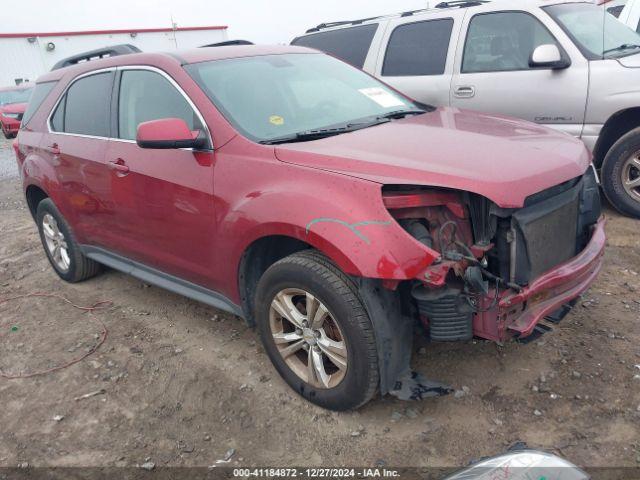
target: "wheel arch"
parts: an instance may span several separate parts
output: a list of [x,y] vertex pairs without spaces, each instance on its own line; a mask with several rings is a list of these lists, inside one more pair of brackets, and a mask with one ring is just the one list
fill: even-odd
[[630,131],[640,126],[640,107],[633,107],[628,109],[620,110],[609,117],[603,126],[593,151],[593,160],[596,167],[600,169],[607,153],[616,142]]
[[238,265],[238,290],[245,319],[249,325],[255,325],[253,300],[258,282],[266,270],[272,265],[283,258],[297,252],[310,249],[314,249],[323,253],[346,273],[359,274],[358,268],[351,262],[347,256],[336,247],[320,237],[312,234],[307,236],[304,240],[293,232],[287,233],[265,234],[255,239],[248,245],[244,249]]
[[50,196],[44,189],[39,186],[34,184],[31,184],[26,187],[25,192],[25,196],[29,210],[35,221],[38,206],[41,201],[47,198],[50,198]]

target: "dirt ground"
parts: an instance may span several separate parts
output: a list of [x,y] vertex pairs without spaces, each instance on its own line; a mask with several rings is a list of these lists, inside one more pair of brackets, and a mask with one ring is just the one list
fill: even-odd
[[[319,409],[295,395],[275,373],[254,332],[236,318],[113,271],[76,286],[61,282],[47,263],[35,227],[23,201],[9,143],[1,141],[0,154],[0,300],[33,292],[59,293],[79,305],[91,305],[104,299],[114,302],[108,309],[87,314],[55,298],[28,298],[0,304],[0,369],[6,374],[32,372],[64,364],[86,353],[99,341],[103,322],[109,331],[105,343],[85,360],[60,371],[28,379],[0,379],[0,467],[13,467],[26,461],[31,466],[134,466],[149,461],[158,466],[210,466],[234,449],[229,466],[460,466],[483,456],[498,454],[516,442],[554,451],[582,466],[639,466],[640,458],[640,223],[620,216],[608,209],[608,242],[605,267],[597,282],[556,329],[530,344],[509,343],[503,346],[478,340],[454,344],[428,344],[416,339],[414,367],[431,378],[446,382],[465,393],[410,403],[391,398],[378,398],[357,412],[333,413]],[[101,392],[85,399],[74,399],[92,392]]]

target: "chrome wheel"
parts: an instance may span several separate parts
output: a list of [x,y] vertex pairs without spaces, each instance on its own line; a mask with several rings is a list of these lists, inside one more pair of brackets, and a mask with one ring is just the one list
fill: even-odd
[[70,266],[70,260],[67,242],[63,234],[59,228],[57,221],[51,214],[48,213],[44,215],[42,222],[42,227],[46,246],[53,262],[60,271],[67,272]]
[[344,378],[347,370],[347,349],[343,334],[335,319],[327,307],[310,293],[300,289],[286,289],[279,292],[272,301],[269,314],[270,330],[277,348],[288,367],[301,379],[317,388],[327,389],[336,387]]
[[629,158],[627,160],[623,166],[622,171],[622,184],[627,194],[637,201],[640,201],[640,152],[637,152]]

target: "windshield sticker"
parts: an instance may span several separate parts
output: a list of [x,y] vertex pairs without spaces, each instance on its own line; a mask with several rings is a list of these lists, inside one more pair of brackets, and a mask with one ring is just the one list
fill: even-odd
[[396,96],[389,92],[381,88],[378,87],[368,88],[361,89],[358,91],[384,108],[406,106],[406,104]]
[[284,124],[284,118],[278,115],[273,115],[269,117],[269,122],[274,125],[280,126]]

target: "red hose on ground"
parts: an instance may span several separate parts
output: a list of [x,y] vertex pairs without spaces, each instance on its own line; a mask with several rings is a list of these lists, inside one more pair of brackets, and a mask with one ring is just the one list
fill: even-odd
[[[50,373],[64,369],[73,365],[83,360],[96,351],[105,341],[108,334],[108,330],[105,324],[98,318],[92,317],[102,326],[102,333],[97,343],[86,353],[80,357],[76,358],[65,364],[41,371],[30,373],[11,375],[13,374],[7,374],[0,370],[0,377],[7,379],[19,379],[30,378]],[[54,298],[61,300],[75,308],[87,312],[91,312],[108,308],[114,304],[109,300],[98,302],[91,306],[86,307],[77,305],[62,295],[47,293],[35,292],[4,299],[0,299],[0,305],[16,300],[35,297]]]

